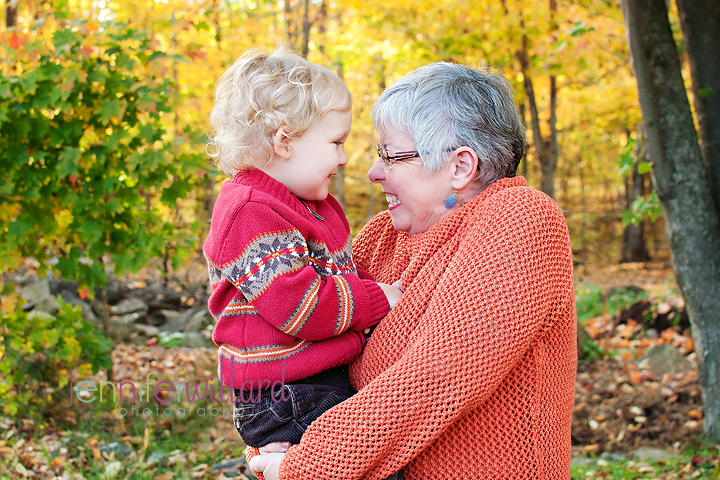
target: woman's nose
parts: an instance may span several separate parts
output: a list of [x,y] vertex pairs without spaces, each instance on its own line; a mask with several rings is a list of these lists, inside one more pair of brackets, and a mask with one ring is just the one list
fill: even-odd
[[374,183],[378,183],[385,179],[385,169],[383,168],[382,161],[378,158],[374,164],[371,167],[368,172],[368,177],[370,181]]

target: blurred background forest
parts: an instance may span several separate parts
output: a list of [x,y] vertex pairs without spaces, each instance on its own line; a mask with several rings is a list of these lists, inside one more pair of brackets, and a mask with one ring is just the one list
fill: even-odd
[[[198,252],[207,228],[214,198],[223,179],[206,160],[204,145],[215,80],[251,45],[271,49],[279,42],[288,42],[309,59],[335,70],[347,83],[354,97],[353,131],[347,146],[349,163],[335,193],[345,207],[354,233],[372,216],[387,207],[378,187],[367,180],[366,172],[375,159],[376,136],[369,118],[371,104],[388,84],[422,64],[440,60],[500,68],[512,83],[528,130],[529,146],[520,170],[530,184],[554,197],[568,218],[577,263],[613,263],[625,260],[669,259],[669,252],[661,222],[645,222],[644,245],[623,248],[623,226],[620,216],[638,197],[650,199],[649,164],[644,164],[634,179],[632,158],[638,158],[637,140],[640,110],[619,7],[615,3],[596,0],[573,2],[384,2],[380,3],[312,1],[280,2],[223,1],[37,1],[8,2],[6,24],[1,43],[6,52],[3,75],[33,67],[33,58],[48,54],[58,63],[70,62],[56,80],[56,89],[69,89],[76,76],[85,76],[80,58],[120,56],[107,48],[108,22],[115,22],[138,33],[123,40],[127,43],[145,41],[146,57],[139,50],[132,70],[140,82],[168,81],[160,115],[162,131],[158,142],[173,143],[164,153],[163,161],[183,162],[151,191],[144,192],[149,202],[172,203],[163,216],[172,216],[176,232],[188,236]],[[80,33],[80,57],[60,48],[52,34],[66,29]],[[103,125],[111,129],[122,123],[127,100],[118,99],[104,110]],[[178,183],[178,204],[159,197],[171,181]],[[69,178],[74,172],[80,184],[89,167],[76,172],[68,168],[55,172]],[[635,210],[645,213],[655,204],[638,200]],[[170,248],[189,246],[184,239],[174,237]],[[21,62],[7,62],[10,51],[20,56]],[[87,162],[85,149],[80,146],[79,163]],[[45,244],[52,243],[52,236],[45,232]],[[115,175],[123,176],[119,164]]]
[[[718,478],[720,459],[717,448],[702,439],[703,408],[687,311],[673,276],[671,253],[658,196],[653,193],[638,96],[620,4],[603,0],[428,0],[373,2],[354,0],[5,0],[0,18],[0,263],[2,294],[0,336],[0,478],[253,478],[242,464],[242,446],[226,414],[179,417],[193,401],[173,403],[171,416],[161,414],[165,403],[151,400],[151,416],[121,414],[120,404],[91,403],[75,389],[79,380],[140,383],[152,373],[172,382],[216,382],[207,302],[207,271],[201,251],[216,196],[225,177],[210,164],[205,148],[216,79],[250,46],[271,50],[285,41],[310,60],[332,69],[346,82],[354,97],[353,126],[346,148],[350,161],[333,183],[334,193],[346,210],[353,235],[373,216],[388,207],[379,187],[365,176],[376,158],[370,108],[383,89],[418,66],[439,60],[500,69],[514,86],[517,103],[527,129],[528,147],[518,173],[557,201],[569,224],[575,265],[580,357],[573,434],[573,478]],[[686,85],[690,90],[690,67],[675,5],[671,1],[669,15]],[[74,391],[78,398],[72,408],[66,408]]]

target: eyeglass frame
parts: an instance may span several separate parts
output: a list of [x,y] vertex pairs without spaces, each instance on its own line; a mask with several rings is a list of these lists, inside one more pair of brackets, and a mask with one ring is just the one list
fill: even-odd
[[[389,155],[386,148],[382,147],[378,144],[376,144],[376,148],[378,155],[379,159],[381,159],[387,168],[392,168],[393,165],[398,162],[405,161],[420,157],[419,152],[417,151],[398,152],[394,155]],[[445,150],[449,152],[461,147],[455,147]],[[478,163],[478,171],[480,166]]]
[[397,152],[395,155],[389,155],[386,148],[383,147],[376,143],[376,149],[379,157],[388,168],[391,168],[397,162],[410,160],[416,158],[420,156],[418,151]]

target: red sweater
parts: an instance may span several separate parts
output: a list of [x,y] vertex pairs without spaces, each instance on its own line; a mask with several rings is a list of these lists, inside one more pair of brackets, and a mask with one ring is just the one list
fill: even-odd
[[217,321],[212,338],[219,348],[219,374],[224,386],[246,390],[268,387],[275,381],[291,382],[313,375],[329,368],[349,363],[360,355],[364,342],[362,330],[378,323],[389,311],[389,305],[383,291],[366,271],[356,268],[353,261],[348,222],[341,207],[331,195],[324,201],[300,201],[283,185],[259,170],[251,169],[239,173],[230,181],[223,183],[213,211],[211,228],[204,245],[212,289],[208,308]]
[[498,180],[479,195],[423,233],[411,236],[394,230],[388,212],[381,213],[365,227],[353,244],[356,261],[384,283],[402,278],[403,297],[376,328],[361,357],[351,367],[351,382],[359,391],[355,396],[326,412],[308,428],[300,444],[291,448],[280,467],[280,479],[382,479],[403,466],[406,480],[451,479],[570,479],[571,430],[576,364],[576,323],[570,243],[565,219],[553,201],[545,195],[528,187],[523,177]]

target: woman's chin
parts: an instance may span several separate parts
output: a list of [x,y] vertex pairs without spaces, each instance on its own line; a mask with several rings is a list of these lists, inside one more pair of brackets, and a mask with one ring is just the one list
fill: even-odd
[[411,226],[409,222],[405,221],[401,216],[393,213],[393,211],[390,211],[391,218],[392,220],[393,226],[396,230],[405,232],[409,231]]

